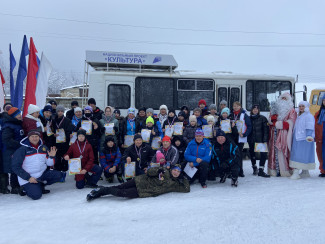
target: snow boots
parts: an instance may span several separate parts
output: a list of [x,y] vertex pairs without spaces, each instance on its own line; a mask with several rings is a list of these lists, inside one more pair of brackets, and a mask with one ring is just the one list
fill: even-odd
[[1,173],[0,176],[0,193],[5,194],[9,194],[10,192],[8,188],[9,183],[8,178],[8,174],[4,173]]
[[254,176],[258,175],[258,170],[255,164],[253,167],[253,175],[256,175]]
[[238,182],[237,178],[232,178],[231,185],[233,187],[237,187],[238,186]]
[[258,175],[259,176],[266,178],[269,178],[271,176],[265,173],[263,168],[259,168]]
[[101,186],[93,190],[88,194],[86,198],[88,202],[92,200],[100,197],[103,196],[110,194],[111,192],[112,187],[105,187]]
[[292,176],[291,175],[290,179],[295,180],[302,178],[301,177],[299,174],[299,169],[294,169]]
[[302,170],[301,174],[300,172],[300,177],[305,178],[311,177],[310,176],[309,171],[307,170]]

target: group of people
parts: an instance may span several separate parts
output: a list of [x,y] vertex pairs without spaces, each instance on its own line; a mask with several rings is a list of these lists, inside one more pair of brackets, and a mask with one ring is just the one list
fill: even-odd
[[[320,110],[314,117],[309,112],[309,103],[300,101],[298,111],[294,109],[291,95],[287,93],[281,95],[272,105],[269,119],[262,115],[258,104],[253,105],[249,114],[242,107],[240,102],[234,102],[229,109],[226,101],[221,101],[219,108],[213,104],[208,107],[204,99],[199,100],[198,105],[191,114],[189,106],[183,106],[177,115],[174,109],[161,105],[157,115],[152,108],[139,108],[137,115],[134,108],[129,108],[125,118],[121,116],[120,110],[107,105],[104,111],[97,107],[95,99],[90,97],[88,105],[81,109],[76,101],[71,102],[71,109],[67,111],[53,100],[42,109],[32,104],[28,106],[28,114],[23,118],[20,110],[9,103],[5,104],[0,118],[1,128],[0,193],[7,193],[26,195],[35,200],[49,192],[44,186],[59,182],[65,182],[67,172],[71,173],[69,166],[71,159],[79,159],[81,171],[75,172],[76,188],[81,189],[85,187],[95,188],[87,197],[88,201],[108,194],[128,198],[155,196],[169,192],[190,192],[190,185],[198,180],[203,189],[207,187],[207,180],[218,180],[223,184],[230,177],[232,187],[238,187],[238,177],[245,177],[243,169],[243,149],[246,142],[249,146],[249,151],[253,174],[261,177],[280,176],[290,176],[291,180],[309,176],[309,170],[315,168],[315,141],[317,154],[320,164],[320,177],[325,177],[325,168],[323,164],[324,151],[325,95]],[[105,179],[111,184],[116,176],[121,185],[109,187],[98,187],[98,180]],[[268,173],[263,170],[268,156]]]

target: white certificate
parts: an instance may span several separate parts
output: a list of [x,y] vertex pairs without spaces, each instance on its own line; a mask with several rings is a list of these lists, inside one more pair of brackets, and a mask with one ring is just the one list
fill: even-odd
[[124,148],[126,148],[130,146],[134,143],[133,140],[134,136],[132,135],[125,135],[124,140]]
[[238,120],[236,121],[236,125],[238,132],[238,133],[242,132],[243,126],[243,121]]
[[92,121],[86,120],[82,120],[81,124],[81,128],[85,130],[87,135],[91,135],[92,133]]
[[175,122],[174,125],[174,130],[173,134],[176,135],[183,135],[183,122]]
[[174,128],[174,126],[172,126],[166,125],[165,128],[165,136],[167,136],[171,138],[173,134]]
[[193,167],[190,167],[189,163],[187,163],[185,169],[184,167],[184,172],[191,178],[194,176],[198,169],[195,167],[191,168]]
[[69,145],[72,145],[77,139],[77,132],[73,132],[72,135],[72,139],[71,137]]
[[145,142],[149,143],[150,140],[151,130],[146,129],[142,129],[141,131],[141,135],[143,142]]
[[48,122],[46,126],[47,130],[47,136],[50,136],[54,134],[52,131],[49,123]]
[[226,133],[230,133],[232,132],[231,127],[231,125],[230,120],[221,120],[220,122],[221,130],[225,132]]
[[68,161],[69,165],[69,175],[74,175],[80,173],[81,169],[81,159],[79,158],[73,158]]
[[268,148],[267,143],[255,143],[254,152],[268,152]]
[[152,139],[152,143],[151,146],[153,150],[156,150],[160,148],[161,144],[161,138],[159,137],[155,137]]
[[66,137],[64,129],[58,129],[56,130],[56,134],[58,134],[58,136],[56,138],[56,143],[65,143],[66,141]]
[[114,124],[115,123],[107,123],[104,125],[105,129],[105,133],[106,137],[108,135],[115,135]]
[[129,162],[131,163],[126,163],[125,166],[125,177],[126,179],[135,177],[135,167],[136,163],[134,162]]
[[212,138],[213,136],[212,125],[204,125],[203,124],[202,129],[204,133],[204,137],[207,138]]

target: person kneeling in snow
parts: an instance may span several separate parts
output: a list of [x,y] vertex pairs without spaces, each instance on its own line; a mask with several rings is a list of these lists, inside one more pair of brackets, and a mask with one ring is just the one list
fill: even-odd
[[226,137],[226,135],[223,130],[218,130],[216,133],[217,140],[213,146],[212,153],[212,158],[211,162],[219,172],[220,178],[220,183],[224,183],[230,174],[232,180],[231,185],[237,188],[238,182],[238,176],[240,169],[239,163],[240,159],[240,152],[237,145],[233,141]]
[[179,164],[175,164],[170,170],[162,167],[155,167],[149,168],[146,174],[138,176],[127,182],[117,186],[107,187],[102,187],[92,190],[87,196],[87,202],[100,197],[107,195],[113,195],[118,197],[137,198],[154,197],[165,193],[174,192],[183,192],[185,193],[190,192],[190,186],[188,181],[183,175]]
[[50,152],[48,149],[42,142],[40,139],[41,133],[36,130],[32,130],[28,132],[28,136],[21,141],[21,147],[13,154],[12,163],[12,169],[16,175],[17,174],[19,183],[23,188],[28,197],[32,198],[33,200],[37,200],[41,198],[42,194],[46,194],[50,192],[49,190],[45,190],[45,185],[50,185],[54,183],[59,182],[63,175],[60,171],[52,170],[47,170],[47,166],[53,166],[55,161],[56,148],[52,146]]
[[81,189],[85,187],[89,187],[92,188],[97,187],[97,183],[101,176],[102,172],[102,168],[94,163],[94,156],[91,144],[86,140],[86,130],[80,129],[77,133],[77,139],[69,148],[67,152],[64,156],[64,159],[68,161],[69,159],[74,158],[81,158],[81,169],[80,173],[75,175],[76,185],[77,189]]

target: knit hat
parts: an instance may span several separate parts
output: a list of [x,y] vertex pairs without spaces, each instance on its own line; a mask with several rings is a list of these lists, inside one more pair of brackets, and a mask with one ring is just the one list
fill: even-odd
[[84,109],[84,111],[89,110],[92,114],[93,110],[91,106],[86,106]]
[[[165,161],[166,162],[164,154],[158,150],[157,152],[156,150],[156,161],[158,164],[159,162],[161,166],[164,165]],[[162,162],[159,161],[162,159],[164,159],[164,161]]]
[[201,115],[202,111],[200,108],[196,108],[193,110],[193,114],[197,111],[201,112],[200,113]]
[[146,124],[148,124],[150,121],[153,125],[154,124],[154,120],[150,115],[146,120]]
[[207,117],[207,122],[212,121],[214,124],[215,120],[214,116],[210,115],[208,116]]
[[51,105],[47,105],[43,108],[43,112],[48,111],[48,112],[52,112],[52,106]]
[[90,98],[88,101],[88,105],[92,104],[96,105],[96,100],[94,98]]
[[213,110],[211,109],[217,110],[217,108],[216,104],[212,104],[209,106],[209,110]]
[[78,111],[82,112],[82,109],[80,107],[76,107],[75,109],[74,107],[74,113],[78,112]]
[[59,112],[60,111],[64,112],[65,110],[64,106],[60,105],[59,104],[56,108],[56,111]]
[[161,105],[159,108],[159,110],[164,109],[167,111],[168,111],[168,109],[166,105]]
[[230,113],[230,109],[226,107],[227,108],[223,108],[221,112],[221,116],[223,113],[227,113],[229,117]]
[[6,103],[3,105],[3,109],[6,113],[7,112],[9,111],[11,107],[12,107],[14,106],[10,103]]
[[146,113],[150,113],[154,114],[154,110],[152,108],[148,108],[146,111]]
[[71,106],[79,106],[78,101],[72,101],[71,104]]
[[142,136],[138,134],[137,134],[135,135],[134,136],[133,142],[134,141],[137,139],[142,139]]
[[86,138],[86,130],[82,129],[81,129],[77,131],[77,136],[80,135],[84,135]]
[[179,117],[181,116],[185,118],[186,115],[184,111],[180,111],[178,114],[178,118]]
[[226,135],[224,131],[220,129],[216,131],[216,137],[220,136],[224,136],[225,138]]
[[21,112],[18,108],[14,107],[11,107],[9,111],[8,110],[8,115],[12,117],[13,118],[14,118],[19,114],[21,114]]
[[198,104],[198,105],[203,104],[206,106],[207,106],[206,101],[203,99],[201,99]]
[[40,112],[40,108],[38,106],[31,104],[29,104],[28,109],[28,114],[32,114],[36,112]]
[[192,122],[193,121],[197,123],[197,119],[195,115],[191,115],[189,118],[189,122]]
[[195,132],[195,136],[200,135],[200,136],[204,136],[204,133],[202,129],[198,128]]
[[171,143],[171,141],[170,137],[166,136],[164,136],[162,140],[162,142],[167,141]]
[[252,110],[256,108],[259,110],[260,110],[260,108],[259,104],[254,104],[251,109]]
[[106,144],[111,141],[115,143],[114,138],[111,136],[107,136],[105,139],[105,144]]
[[115,109],[114,112],[114,114],[119,114],[120,116],[121,113],[119,109]]
[[176,114],[175,109],[171,108],[170,110],[169,108],[168,114],[172,112],[172,114],[173,112],[175,116]]
[[175,169],[179,171],[182,171],[181,166],[180,164],[176,164],[172,166],[171,170],[175,170]]
[[138,112],[142,111],[146,112],[146,108],[144,107],[142,107],[138,109]]
[[184,110],[190,111],[189,110],[188,106],[184,105],[181,107],[182,112]]
[[54,100],[50,100],[48,103],[52,105],[55,104],[53,105],[57,105],[56,101]]
[[220,105],[224,105],[227,106],[227,101],[223,100],[220,102]]
[[35,130],[30,130],[28,133],[27,137],[29,138],[30,136],[35,135],[39,136],[40,138],[41,134],[39,131]]
[[130,107],[127,112],[127,114],[134,114],[135,116],[135,109]]

